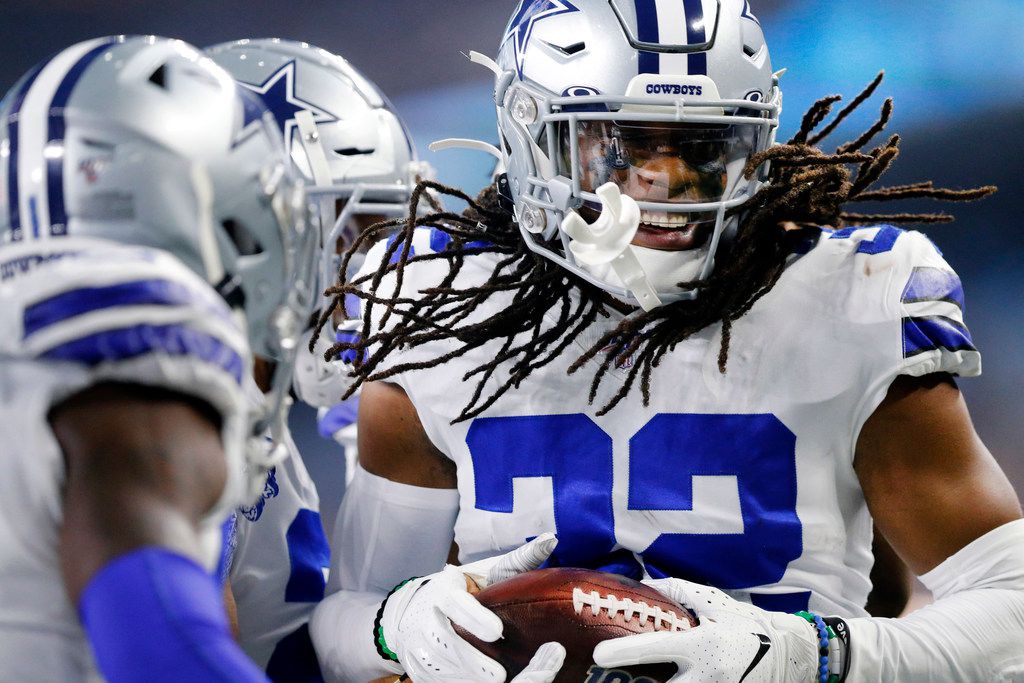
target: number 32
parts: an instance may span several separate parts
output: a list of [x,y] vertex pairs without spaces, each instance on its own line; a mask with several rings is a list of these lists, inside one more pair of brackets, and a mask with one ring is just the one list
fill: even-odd
[[795,435],[773,415],[657,414],[628,441],[628,492],[624,505],[613,497],[613,439],[585,414],[481,418],[472,423],[466,439],[474,465],[477,509],[499,513],[513,513],[513,479],[542,477],[551,478],[556,529],[559,539],[555,561],[562,566],[602,567],[618,545],[640,555],[650,575],[681,577],[727,589],[739,589],[775,583],[781,579],[789,563],[802,555],[802,527],[796,511]]

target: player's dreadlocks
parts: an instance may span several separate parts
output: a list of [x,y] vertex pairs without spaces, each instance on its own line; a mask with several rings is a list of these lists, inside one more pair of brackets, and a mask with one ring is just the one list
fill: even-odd
[[[346,351],[355,351],[354,382],[346,397],[366,381],[384,380],[406,371],[436,367],[494,340],[502,343],[491,359],[465,374],[463,381],[476,380],[475,390],[455,422],[476,417],[529,375],[558,356],[613,303],[608,294],[527,248],[512,215],[502,208],[495,187],[487,188],[475,201],[456,189],[428,181],[419,183],[411,197],[408,218],[382,222],[367,228],[347,250],[340,270],[344,278],[350,258],[368,241],[397,229],[376,272],[326,290],[335,299],[321,318],[320,329],[347,294],[365,300],[361,339],[338,343],[327,354],[328,361]],[[736,237],[719,254],[715,271],[707,279],[679,285],[699,291],[697,298],[631,314],[597,341],[569,367],[570,374],[579,371],[587,362],[604,353],[589,390],[592,403],[609,368],[634,360],[619,391],[599,410],[604,415],[626,397],[639,378],[643,404],[649,403],[652,371],[673,347],[710,325],[722,323],[719,370],[726,372],[732,325],[777,283],[796,244],[807,239],[813,226],[840,226],[882,222],[902,224],[951,222],[952,216],[942,213],[859,214],[844,210],[847,203],[923,198],[958,202],[976,200],[997,191],[991,186],[967,190],[941,189],[928,182],[872,189],[899,156],[899,135],[867,152],[862,149],[889,124],[893,109],[892,99],[885,100],[878,121],[860,136],[827,154],[816,146],[875,91],[883,77],[883,73],[819,131],[841,96],[833,94],[816,102],[804,116],[798,133],[789,142],[753,155],[743,171],[747,178],[770,161],[769,182],[745,204],[732,211],[742,213]],[[440,282],[412,297],[398,296],[407,264],[429,260],[447,260],[448,272]],[[381,364],[393,351],[440,340],[457,342],[453,351],[422,362],[397,364],[381,369]],[[487,253],[497,256],[489,279],[477,287],[452,286],[467,257]],[[443,252],[411,255],[415,227],[432,227],[452,237]],[[469,207],[462,215],[438,210],[420,217],[418,206],[431,189],[466,201]],[[500,291],[514,294],[484,320],[466,320],[478,307]],[[488,396],[483,395],[486,384],[504,364],[508,374]],[[397,281],[380,292],[382,280],[393,272]],[[375,308],[380,307],[377,324],[371,329]],[[392,315],[397,317],[390,329],[384,325]]]

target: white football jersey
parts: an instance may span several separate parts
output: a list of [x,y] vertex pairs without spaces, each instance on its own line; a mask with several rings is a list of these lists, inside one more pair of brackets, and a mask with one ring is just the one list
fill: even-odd
[[241,508],[236,515],[235,542],[229,579],[237,610],[240,644],[248,655],[275,680],[305,680],[298,672],[317,665],[306,625],[315,606],[324,596],[326,572],[330,565],[328,544],[321,523],[318,494],[291,436],[286,431],[283,441],[290,455],[269,472],[261,497],[252,505]]
[[[66,595],[60,571],[58,533],[62,520],[63,455],[46,418],[51,408],[73,394],[100,382],[120,382],[171,389],[209,402],[224,418],[225,451],[230,461],[241,465],[247,403],[241,384],[252,363],[244,333],[225,304],[209,286],[173,257],[161,252],[86,238],[69,238],[39,243],[13,243],[0,246],[0,421],[0,617],[0,681],[79,681],[97,678],[77,614]],[[211,522],[209,537],[219,540],[219,525]],[[212,568],[216,562],[216,552],[202,559]],[[211,549],[219,553],[219,542],[212,542]]]
[[[608,372],[592,405],[587,399],[599,358],[569,376],[566,368],[615,324],[616,320],[594,323],[558,359],[534,372],[477,418],[451,425],[475,389],[476,376],[464,381],[465,373],[496,357],[500,344],[489,343],[437,368],[405,372],[393,378],[410,397],[430,438],[457,466],[461,508],[454,532],[463,562],[507,551],[542,532],[555,531],[560,539],[553,563],[656,576],[674,576],[714,585],[765,608],[791,612],[805,608],[823,614],[862,615],[870,587],[872,521],[853,467],[854,449],[861,428],[897,376],[945,372],[967,376],[980,374],[980,357],[963,322],[963,296],[960,280],[924,235],[882,226],[824,232],[793,260],[775,287],[733,326],[727,373],[718,372],[721,325],[709,327],[669,352],[652,374],[650,406],[643,406],[638,382],[625,400],[603,417],[596,413],[620,388],[631,363]],[[405,273],[404,297],[438,284],[447,270],[446,260],[412,264]],[[417,362],[452,351],[457,344],[448,340],[394,353],[388,365]],[[495,256],[468,256],[456,286],[479,284],[489,275]],[[445,235],[421,229],[413,244],[418,255],[443,247]],[[499,310],[508,299],[493,296],[486,311],[473,313],[468,323]],[[489,381],[483,397],[509,378],[506,364]],[[380,285],[382,297],[392,293],[393,276]],[[381,246],[367,261],[379,264]]]

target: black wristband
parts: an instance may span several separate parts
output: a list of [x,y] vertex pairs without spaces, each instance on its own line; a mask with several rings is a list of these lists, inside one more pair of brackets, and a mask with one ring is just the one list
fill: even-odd
[[839,683],[843,683],[847,679],[850,669],[852,657],[851,639],[849,627],[845,621],[839,617],[825,617],[824,621],[827,626],[830,627],[840,641],[843,647],[843,665]]

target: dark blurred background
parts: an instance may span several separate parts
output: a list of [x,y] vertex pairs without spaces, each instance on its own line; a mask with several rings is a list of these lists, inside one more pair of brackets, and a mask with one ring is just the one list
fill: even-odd
[[[1019,492],[1024,493],[1024,347],[1024,232],[1021,227],[1024,156],[1024,6],[1023,0],[750,0],[766,31],[775,69],[787,67],[782,139],[795,130],[805,109],[819,96],[837,92],[852,97],[884,67],[888,76],[875,100],[833,136],[836,145],[854,136],[873,121],[884,96],[896,99],[896,118],[889,128],[904,135],[903,155],[888,178],[892,183],[930,179],[953,188],[995,183],[1002,190],[994,199],[955,208],[959,222],[926,230],[964,280],[967,296],[967,321],[983,354],[984,376],[961,382],[981,435],[1012,478]],[[495,139],[489,72],[468,62],[459,52],[474,49],[493,56],[515,0],[339,0],[124,2],[113,0],[1,0],[0,11],[0,83],[4,90],[37,61],[75,41],[113,33],[151,33],[182,38],[200,46],[246,37],[278,37],[303,40],[342,54],[384,89],[409,125],[423,155],[435,165],[442,180],[476,191],[487,182],[492,163],[483,155],[460,151],[430,155],[425,144],[447,136]],[[330,528],[343,480],[340,448],[316,436],[311,410],[297,409],[293,418],[297,438],[322,492],[325,524]],[[930,206],[907,204],[909,210],[928,210]]]

